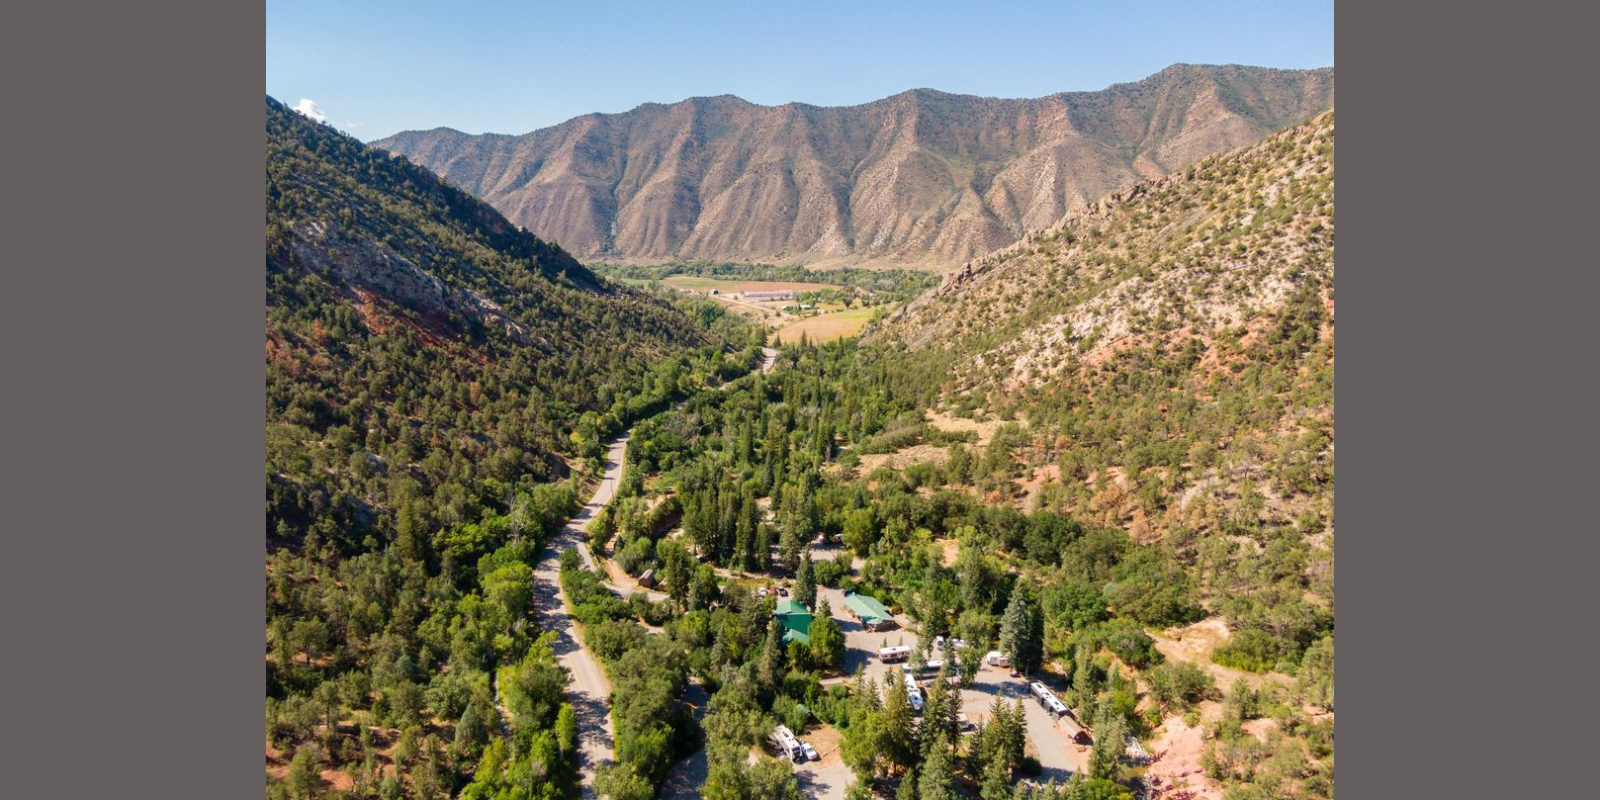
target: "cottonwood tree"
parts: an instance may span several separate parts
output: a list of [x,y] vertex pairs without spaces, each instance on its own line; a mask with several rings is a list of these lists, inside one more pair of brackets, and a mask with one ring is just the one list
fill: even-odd
[[846,647],[844,635],[836,620],[832,617],[830,603],[824,598],[821,602],[809,631],[811,660],[815,667],[826,670],[836,668],[842,664]]

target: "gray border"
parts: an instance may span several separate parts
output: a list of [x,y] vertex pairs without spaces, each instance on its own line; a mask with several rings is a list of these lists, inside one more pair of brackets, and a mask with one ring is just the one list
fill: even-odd
[[1592,464],[1594,377],[1593,299],[1592,184],[1580,175],[1592,148],[1593,13],[1551,3],[1346,4],[1339,17],[1344,124],[1342,253],[1338,291],[1345,312],[1341,521],[1345,598],[1338,609],[1345,659],[1345,797],[1512,798],[1587,796],[1592,743],[1593,599],[1594,514],[1578,511]]
[[5,649],[7,797],[252,796],[261,789],[262,697],[262,430],[263,154],[264,16],[250,3],[13,4],[4,12],[6,85],[3,324],[7,358],[4,605],[10,628]]
[[[261,734],[261,142],[264,36],[259,6],[196,2],[8,9],[6,278],[1,319],[11,368],[7,373],[5,608],[12,625],[4,666],[8,701],[8,796],[115,796],[129,793],[213,797],[257,791]],[[1564,526],[1557,504],[1581,502],[1593,370],[1585,313],[1593,273],[1572,274],[1589,262],[1586,181],[1574,179],[1576,198],[1549,186],[1582,164],[1593,129],[1571,109],[1587,107],[1591,20],[1557,19],[1524,2],[1490,16],[1460,4],[1346,6],[1343,13],[1346,152],[1343,300],[1346,322],[1344,518],[1347,797],[1543,796],[1587,784],[1577,747],[1594,739],[1583,715],[1592,621],[1564,619],[1593,606],[1581,572],[1593,564],[1592,514]],[[1541,547],[1552,535],[1578,541],[1558,549]]]

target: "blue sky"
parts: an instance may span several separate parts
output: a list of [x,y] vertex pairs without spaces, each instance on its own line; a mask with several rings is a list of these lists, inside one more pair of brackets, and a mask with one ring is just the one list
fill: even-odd
[[987,96],[1035,97],[1141,79],[1173,63],[1232,63],[1289,68],[1325,67],[1334,64],[1334,3],[1294,0],[1211,2],[937,2],[807,0],[554,2],[366,0],[267,0],[266,92],[290,105],[312,100],[331,123],[369,142],[402,130],[446,126],[469,132],[523,133],[590,112],[622,112],[647,101],[669,103],[693,96],[731,94],[768,106],[795,101],[823,105],[852,105],[920,87]]

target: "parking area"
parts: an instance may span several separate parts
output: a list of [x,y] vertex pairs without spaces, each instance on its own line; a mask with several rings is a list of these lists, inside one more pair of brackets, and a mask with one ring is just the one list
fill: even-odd
[[813,800],[842,800],[848,787],[854,778],[852,771],[842,760],[840,753],[841,734],[836,729],[826,725],[821,725],[803,734],[801,738],[816,749],[819,756],[818,760],[795,764],[794,771],[804,794]]
[[980,669],[973,685],[962,691],[962,711],[975,721],[986,721],[991,704],[997,694],[1011,704],[1019,697],[1023,698],[1029,753],[1038,759],[1042,769],[1041,782],[1053,779],[1063,782],[1073,773],[1087,769],[1090,748],[1075,743],[1056,725],[1054,717],[1029,693],[1027,679],[1011,678],[1009,668],[987,667]]
[[[853,676],[858,666],[865,665],[867,676],[882,684],[886,677],[898,680],[898,665],[881,663],[877,657],[878,650],[886,646],[904,645],[916,648],[920,642],[916,633],[898,624],[892,629],[878,632],[868,631],[847,612],[843,591],[828,587],[818,587],[819,606],[821,599],[826,598],[835,618],[844,634],[846,646],[843,670],[846,675]],[[897,616],[897,621],[903,624],[903,618]]]
[[[1000,695],[1010,704],[1023,697],[1029,754],[1037,758],[1042,768],[1041,781],[1056,780],[1064,782],[1074,773],[1088,768],[1089,747],[1075,743],[1056,724],[1055,719],[1029,692],[1027,678],[1012,678],[1008,668],[986,666],[981,668],[972,685],[962,690],[962,710],[975,722],[986,721],[995,696]],[[845,611],[844,596],[840,590],[819,586],[819,599],[826,597],[845,636],[846,646],[844,673],[852,676],[858,666],[864,665],[867,676],[883,686],[886,680],[900,680],[900,664],[883,664],[877,656],[882,647],[904,645],[916,648],[920,643],[916,632],[904,626],[909,621],[897,615],[894,629],[878,632],[868,631]]]

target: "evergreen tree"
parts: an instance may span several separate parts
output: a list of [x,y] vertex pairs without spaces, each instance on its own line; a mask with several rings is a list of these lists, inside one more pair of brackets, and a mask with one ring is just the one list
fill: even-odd
[[897,789],[895,795],[895,800],[918,800],[917,793],[917,782],[915,772],[907,771]]
[[290,763],[287,780],[291,797],[301,800],[308,800],[321,794],[320,757],[315,751],[315,746],[310,744],[299,747]]
[[808,548],[801,557],[796,572],[794,588],[794,599],[808,608],[815,608],[817,595],[814,569],[811,552]]
[[881,714],[882,724],[880,751],[888,763],[908,771],[916,762],[917,746],[913,713],[907,690],[903,682],[890,679]]
[[1018,581],[1001,621],[1000,645],[1018,671],[1027,674],[1036,671],[1041,664],[1043,645],[1042,616],[1031,595],[1029,584],[1024,581]]
[[956,800],[959,796],[955,786],[954,765],[948,748],[942,741],[933,747],[920,767],[920,775],[917,783],[919,800]]
[[1126,746],[1127,727],[1123,716],[1112,709],[1107,708],[1102,711],[1094,727],[1094,742],[1087,771],[1091,778],[1106,779],[1115,779],[1120,771],[1120,762]]
[[782,626],[775,618],[769,622],[766,637],[758,663],[758,678],[763,688],[769,691],[775,690],[784,673],[784,652],[782,640]]
[[679,541],[674,539],[663,539],[658,545],[657,549],[662,562],[662,574],[669,596],[681,608],[685,606],[689,598],[695,565],[692,559]]
[[941,666],[930,692],[924,710],[921,736],[924,754],[934,749],[949,748],[958,736],[958,729],[960,699],[958,693],[952,690],[949,679],[950,665],[948,661]]
[[1000,759],[991,759],[983,771],[980,792],[981,800],[1012,800],[1015,791],[1010,770]]
[[[970,538],[960,546],[956,567],[963,608],[970,611],[992,612],[992,580],[990,571],[980,551],[970,544]],[[975,536],[975,532],[968,528],[969,536]]]

